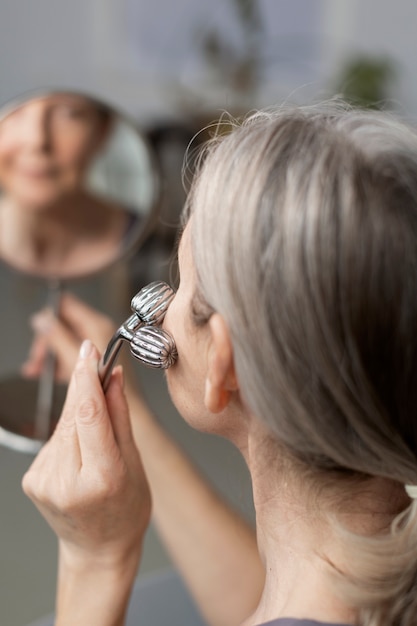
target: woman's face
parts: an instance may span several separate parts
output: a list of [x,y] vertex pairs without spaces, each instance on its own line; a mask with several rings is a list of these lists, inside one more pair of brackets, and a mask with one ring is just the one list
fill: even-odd
[[218,313],[214,313],[207,323],[195,324],[193,312],[196,279],[190,237],[190,225],[184,231],[180,244],[178,257],[180,274],[179,288],[167,311],[163,326],[174,338],[178,353],[178,361],[165,372],[171,397],[180,414],[193,428],[222,436],[231,440],[243,453],[247,444],[247,423],[245,419],[247,412],[241,401],[238,382],[234,371],[233,352],[228,329],[223,319]]
[[4,194],[27,207],[40,208],[48,207],[82,185],[85,171],[91,159],[101,145],[107,131],[107,122],[94,103],[85,97],[69,94],[53,94],[28,101],[13,111],[0,122],[0,185]]
[[178,352],[178,361],[166,371],[166,375],[169,391],[172,399],[178,410],[187,422],[199,430],[207,430],[207,410],[204,405],[204,396],[209,338],[209,332],[208,325],[202,326],[195,325],[192,318],[192,302],[195,286],[195,271],[192,257],[189,225],[184,230],[179,247],[178,258],[180,277],[179,289],[169,307],[162,326],[174,337]]

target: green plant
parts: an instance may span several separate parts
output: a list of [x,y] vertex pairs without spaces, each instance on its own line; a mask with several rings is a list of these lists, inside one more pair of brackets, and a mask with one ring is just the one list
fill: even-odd
[[340,95],[347,101],[355,106],[377,109],[385,108],[396,72],[393,62],[387,58],[375,58],[360,56],[349,60],[343,68],[336,82],[336,92]]

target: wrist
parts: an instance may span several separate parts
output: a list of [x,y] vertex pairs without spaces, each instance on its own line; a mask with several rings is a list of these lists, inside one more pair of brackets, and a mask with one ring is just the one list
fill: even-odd
[[123,558],[112,559],[108,557],[78,554],[64,545],[59,546],[59,562],[56,615],[56,626],[71,626],[75,623],[80,626],[100,626],[121,626],[124,622],[131,591],[137,572],[140,555],[128,555]]
[[121,550],[112,549],[102,546],[94,550],[84,549],[61,540],[59,543],[59,574],[76,577],[83,577],[94,576],[95,574],[106,575],[110,578],[119,575],[123,577],[131,575],[134,577],[138,568],[142,551],[142,543],[133,545],[131,549],[125,548]]

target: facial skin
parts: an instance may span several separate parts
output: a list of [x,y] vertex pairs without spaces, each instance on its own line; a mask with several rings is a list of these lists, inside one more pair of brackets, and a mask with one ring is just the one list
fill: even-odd
[[166,375],[169,391],[174,402],[181,415],[189,422],[193,423],[196,418],[205,408],[203,404],[205,381],[206,374],[204,365],[207,359],[208,341],[208,328],[196,327],[192,319],[191,304],[195,286],[195,278],[189,238],[189,227],[187,226],[181,238],[178,253],[178,259],[180,278],[180,284],[175,296],[169,307],[164,320],[164,328],[174,336],[179,356],[177,363],[166,371]]
[[234,369],[233,352],[228,330],[224,320],[218,313],[213,313],[205,325],[197,325],[193,319],[193,298],[195,290],[196,280],[190,240],[190,224],[185,229],[180,243],[178,256],[180,277],[180,284],[175,296],[168,309],[163,326],[174,337],[178,352],[178,361],[165,373],[171,397],[179,412],[193,428],[221,435],[230,439],[240,448],[245,448],[241,437],[244,433],[243,422],[245,411],[240,401],[239,388]]
[[93,102],[84,97],[70,94],[53,94],[28,101],[13,111],[0,122],[0,185],[4,195],[29,208],[46,208],[55,203],[62,197],[80,187],[88,164],[101,145],[107,133],[108,122]]

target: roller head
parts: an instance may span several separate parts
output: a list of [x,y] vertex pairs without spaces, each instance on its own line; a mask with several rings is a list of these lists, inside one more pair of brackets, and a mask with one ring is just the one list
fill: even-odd
[[133,298],[131,302],[131,308],[138,316],[143,323],[149,325],[158,325],[162,323],[169,305],[175,294],[172,288],[164,282],[160,281],[155,281],[142,288]]
[[147,367],[158,369],[166,369],[173,365],[177,359],[178,355],[174,340],[171,335],[161,328],[152,326],[143,326],[135,332],[130,343],[130,348],[132,355]]

